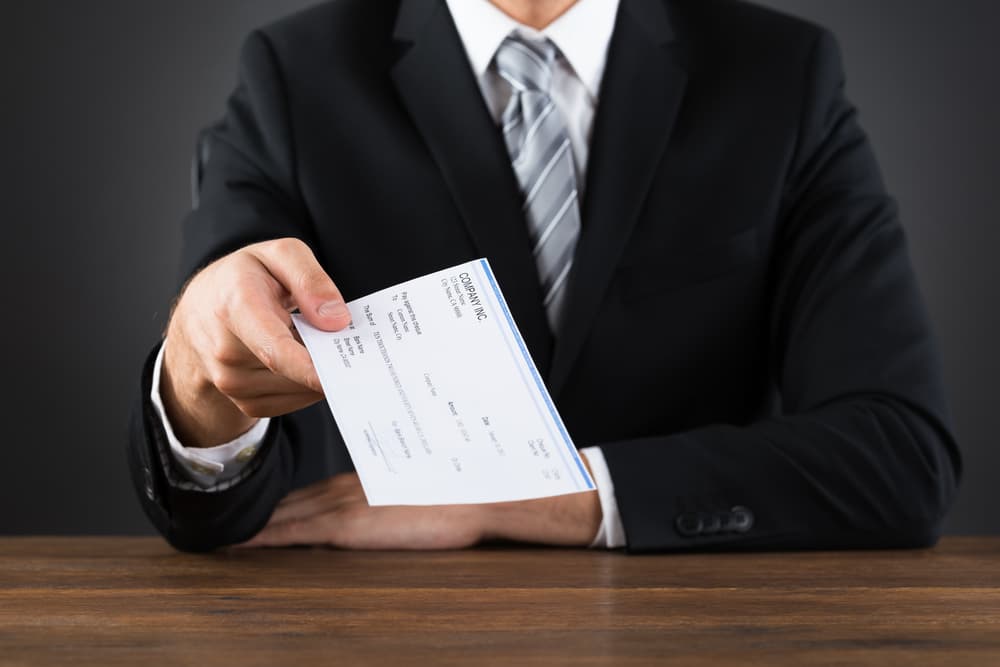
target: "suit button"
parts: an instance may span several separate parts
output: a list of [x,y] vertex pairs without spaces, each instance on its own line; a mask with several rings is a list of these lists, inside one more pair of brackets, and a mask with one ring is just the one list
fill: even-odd
[[748,532],[754,524],[754,515],[748,508],[740,506],[732,508],[730,517],[729,526],[730,530],[741,533]]
[[155,500],[155,491],[153,485],[153,481],[151,472],[148,467],[144,468],[145,488],[145,492],[148,499],[152,501]]
[[693,537],[701,534],[703,525],[701,514],[690,512],[676,516],[675,525],[679,534],[685,537]]

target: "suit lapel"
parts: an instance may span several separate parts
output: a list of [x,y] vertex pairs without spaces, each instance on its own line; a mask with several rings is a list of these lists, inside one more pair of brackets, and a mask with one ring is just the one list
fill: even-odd
[[587,184],[582,211],[583,230],[578,243],[560,334],[557,339],[547,385],[556,397],[568,378],[585,341],[625,246],[638,219],[655,171],[664,153],[685,88],[686,74],[675,61],[668,45],[674,36],[662,0],[622,0],[609,51],[590,147]]
[[489,259],[512,313],[540,371],[546,373],[551,358],[552,338],[545,316],[541,293],[518,188],[501,135],[487,108],[459,37],[444,3],[439,0],[402,0],[394,34],[397,41],[410,45],[392,69],[392,77],[402,101],[441,172],[470,235],[479,252]]

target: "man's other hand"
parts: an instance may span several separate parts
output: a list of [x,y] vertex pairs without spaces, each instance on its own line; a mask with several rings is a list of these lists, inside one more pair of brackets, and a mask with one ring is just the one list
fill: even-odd
[[346,549],[372,550],[429,549],[457,549],[476,545],[484,536],[484,506],[460,505],[432,507],[404,506],[369,507],[358,477],[355,473],[345,473],[292,492],[278,505],[265,528],[244,546],[322,545]]
[[207,447],[222,444],[248,431],[258,418],[282,415],[309,406],[322,398],[321,384],[307,351],[294,334],[290,314],[296,307],[314,327],[333,332],[349,325],[351,318],[340,292],[320,266],[309,247],[297,239],[281,239],[248,246],[209,265],[190,281],[177,303],[168,328],[164,352],[163,376],[160,389],[168,417],[180,440],[187,446]]
[[495,504],[432,506],[368,506],[358,475],[347,472],[290,493],[277,507],[265,528],[243,547],[274,547],[298,545],[319,545],[347,549],[389,550],[458,549],[473,546],[484,540],[496,539],[564,546],[587,546],[593,541],[601,521],[601,510],[598,495],[595,491],[534,500]]

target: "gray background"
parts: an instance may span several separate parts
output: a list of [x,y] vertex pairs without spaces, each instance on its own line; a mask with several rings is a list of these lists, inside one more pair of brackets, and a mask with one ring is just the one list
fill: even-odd
[[[128,409],[135,396],[141,362],[164,325],[174,285],[180,221],[188,205],[188,163],[196,130],[219,115],[232,84],[239,43],[248,29],[310,3],[305,0],[94,0],[86,2],[7,0],[0,26],[0,192],[4,242],[0,248],[5,317],[0,331],[3,425],[0,446],[0,533],[147,533],[148,527],[132,495],[123,453]],[[967,465],[960,500],[947,525],[951,533],[1000,533],[1000,452],[994,441],[1000,429],[1000,409],[995,400],[1000,358],[996,257],[1000,235],[1000,183],[1000,39],[1000,4],[992,0],[771,0],[766,3],[827,25],[838,34],[845,54],[851,94],[876,145],[888,183],[900,201],[914,257],[943,348],[954,416]]]

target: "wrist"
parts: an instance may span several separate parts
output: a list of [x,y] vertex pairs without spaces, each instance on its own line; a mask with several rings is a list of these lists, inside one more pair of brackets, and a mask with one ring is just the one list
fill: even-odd
[[[535,500],[489,505],[485,506],[486,515],[482,540],[501,539],[564,546],[590,546],[598,533],[604,516],[599,495],[596,491],[578,493]],[[587,457],[581,453],[581,459],[589,474],[593,474]]]
[[576,546],[585,547],[591,544],[601,524],[602,512],[598,494],[592,491],[527,501],[494,504],[483,506],[483,540],[497,539],[562,546]]

